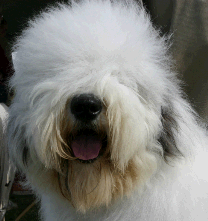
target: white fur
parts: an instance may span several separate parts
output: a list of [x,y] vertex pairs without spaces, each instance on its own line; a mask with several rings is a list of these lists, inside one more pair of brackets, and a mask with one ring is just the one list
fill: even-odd
[[6,129],[8,117],[8,108],[4,103],[0,103],[0,148],[1,152],[0,156],[2,156],[3,157],[5,153],[6,148],[5,147],[5,139]]
[[[208,176],[207,169],[208,156],[207,152],[208,140],[205,129],[199,125],[196,115],[181,93],[175,74],[171,67],[171,58],[168,54],[168,46],[165,37],[160,37],[158,32],[153,27],[147,14],[141,4],[137,6],[132,0],[120,1],[85,0],[79,3],[72,2],[72,7],[65,5],[60,5],[56,8],[51,8],[29,23],[28,27],[18,39],[14,49],[17,53],[15,60],[15,74],[11,81],[16,93],[10,112],[8,135],[11,156],[18,167],[25,172],[34,191],[41,200],[42,219],[49,221],[95,220],[124,221],[128,220],[147,221],[203,221],[208,220]],[[59,171],[55,164],[60,156],[67,158],[66,154],[59,148],[58,141],[63,144],[61,123],[63,118],[71,124],[75,121],[70,113],[67,117],[65,113],[68,102],[74,95],[81,93],[93,93],[102,100],[106,108],[99,118],[108,135],[112,137],[111,154],[111,160],[117,169],[123,172],[132,158],[141,171],[137,188],[132,188],[130,196],[122,196],[108,206],[102,205],[84,214],[74,208],[69,201],[62,196],[58,188],[57,182],[53,177],[53,171]],[[171,130],[177,147],[183,155],[177,158],[167,157],[168,163],[164,159],[165,153],[158,139],[164,132],[161,112],[161,108],[170,110],[178,127]],[[28,166],[23,165],[22,154],[26,145],[28,149]]]
[[5,132],[7,123],[8,115],[8,108],[4,103],[0,103],[0,126],[1,124],[0,129],[1,127],[0,132],[0,133],[2,136]]

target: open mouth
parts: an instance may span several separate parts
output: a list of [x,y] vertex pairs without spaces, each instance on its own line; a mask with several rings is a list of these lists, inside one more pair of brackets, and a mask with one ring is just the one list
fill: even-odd
[[101,156],[102,156],[107,145],[107,136],[104,136],[99,134],[93,130],[85,129],[86,130],[81,130],[77,132],[75,136],[72,137],[71,141],[71,145],[70,145],[73,152],[74,157],[78,158],[76,159],[83,163],[92,163]]

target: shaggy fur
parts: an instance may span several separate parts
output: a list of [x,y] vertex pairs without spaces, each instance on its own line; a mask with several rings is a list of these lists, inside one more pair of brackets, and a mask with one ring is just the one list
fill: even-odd
[[[137,5],[134,1],[85,0],[78,3],[72,2],[68,5],[61,5],[49,9],[30,21],[28,27],[17,40],[14,49],[16,56],[14,64],[15,74],[11,81],[11,86],[15,88],[16,93],[10,112],[8,130],[10,154],[17,167],[25,173],[32,188],[41,201],[41,216],[45,221],[69,220],[124,221],[129,220],[150,221],[154,220],[163,221],[204,221],[208,219],[208,175],[206,171],[208,159],[207,148],[208,140],[205,129],[200,125],[194,112],[180,90],[179,83],[173,70],[166,37],[161,37],[158,31],[154,29],[146,12],[141,3]],[[102,104],[102,110],[95,120],[83,122],[77,119],[71,109],[73,98],[85,94],[96,96]],[[81,130],[87,133],[93,131],[102,143],[102,148],[97,159],[87,160],[79,159],[72,147]]]

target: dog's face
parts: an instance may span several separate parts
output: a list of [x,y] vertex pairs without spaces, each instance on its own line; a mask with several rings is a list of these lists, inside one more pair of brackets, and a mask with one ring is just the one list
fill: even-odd
[[[173,155],[177,152],[171,130],[172,126],[175,122],[167,104],[169,78],[164,75],[168,72],[164,40],[159,40],[157,35],[146,16],[143,8],[138,8],[137,12],[130,7],[122,16],[118,9],[112,14],[118,18],[109,20],[103,14],[117,6],[110,3],[97,2],[91,9],[82,2],[84,22],[80,22],[78,14],[74,13],[67,7],[47,13],[27,30],[17,44],[17,55],[15,63],[16,74],[12,80],[12,83],[16,89],[16,95],[10,111],[9,131],[11,152],[18,166],[24,170],[32,181],[36,170],[49,174],[56,190],[60,192],[79,210],[83,212],[104,205],[108,205],[119,197],[130,194],[136,186],[142,188],[156,170],[162,156]],[[105,9],[101,13],[97,23],[90,22],[89,14],[97,14],[97,4],[104,4]],[[136,22],[134,16],[138,16],[137,30],[128,24]],[[65,21],[67,19],[71,22],[69,27]],[[44,185],[44,179],[39,186]],[[126,21],[122,23],[124,15]]]
[[[159,128],[161,127],[160,111],[149,107],[146,103],[144,99],[138,91],[134,91],[131,87],[119,82],[121,74],[106,77],[103,77],[97,80],[95,87],[91,86],[89,81],[86,85],[82,83],[82,87],[86,89],[86,93],[80,91],[66,96],[66,99],[62,106],[58,103],[49,110],[47,104],[43,105],[45,98],[34,98],[33,108],[35,116],[30,121],[27,127],[33,127],[33,133],[29,136],[31,140],[26,146],[30,152],[31,145],[33,145],[38,159],[47,169],[56,171],[59,182],[59,187],[64,196],[71,201],[76,208],[81,211],[85,211],[101,205],[107,205],[119,197],[130,194],[134,190],[135,186],[143,187],[143,185],[157,168],[156,156],[151,152],[151,148],[160,150],[157,140]],[[44,108],[40,111],[46,113],[42,120],[37,114],[39,107]],[[80,85],[79,78],[72,84]]]

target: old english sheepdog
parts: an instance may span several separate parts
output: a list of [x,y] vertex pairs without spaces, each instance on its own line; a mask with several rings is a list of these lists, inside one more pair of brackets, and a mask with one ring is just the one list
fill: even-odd
[[15,88],[15,97],[10,111],[8,130],[10,154],[17,167],[27,175],[28,182],[41,202],[41,218],[47,221],[75,221],[79,220],[92,221],[125,221],[129,220],[146,221],[208,221],[208,140],[205,127],[199,120],[180,89],[169,50],[170,46],[168,37],[161,37],[159,31],[154,28],[147,13],[141,3],[137,4],[132,0],[84,0],[79,2],[75,1],[49,8],[31,21],[18,39],[13,50],[17,53],[14,64],[15,74],[11,81],[11,87]]

